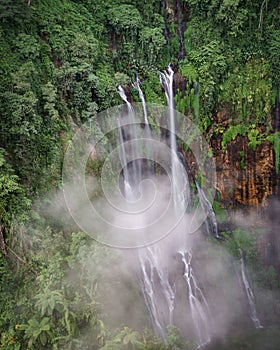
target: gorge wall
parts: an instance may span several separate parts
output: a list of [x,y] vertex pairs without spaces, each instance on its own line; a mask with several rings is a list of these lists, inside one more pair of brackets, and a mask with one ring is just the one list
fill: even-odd
[[216,134],[211,138],[211,144],[216,162],[217,184],[216,190],[218,191],[222,202],[228,206],[243,205],[260,205],[264,204],[267,197],[275,193],[277,185],[277,175],[275,171],[273,147],[270,142],[265,141],[254,150],[248,146],[248,137],[238,136],[225,147],[227,148],[223,151],[221,145],[222,135]]

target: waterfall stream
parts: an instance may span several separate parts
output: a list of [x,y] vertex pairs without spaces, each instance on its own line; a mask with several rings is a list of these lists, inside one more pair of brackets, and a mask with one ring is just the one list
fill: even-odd
[[248,301],[249,307],[250,318],[251,318],[256,329],[257,328],[263,328],[257,315],[256,305],[255,301],[254,294],[250,286],[249,282],[247,278],[246,271],[244,256],[243,251],[239,248],[241,259],[240,257],[241,265],[241,273],[242,281]]
[[196,186],[201,210],[203,211],[206,218],[205,220],[205,224],[207,232],[208,235],[219,239],[220,237],[218,233],[218,225],[215,214],[213,208],[211,204],[207,198],[204,192],[199,185],[197,181],[195,181]]
[[[137,144],[136,146],[133,140],[137,140],[137,135],[135,121],[134,112],[133,108],[131,104],[128,100],[124,90],[120,85],[118,88],[120,96],[125,102],[127,106],[128,112],[128,120],[129,124],[128,126],[128,131],[126,134],[127,138],[131,138],[127,141],[132,141],[126,148],[123,137],[121,137],[121,142],[120,146],[124,154],[123,157],[123,161],[127,159],[125,153],[130,151],[130,159],[132,159],[132,169],[129,173],[129,168],[127,171],[127,180],[125,177],[123,182],[127,182],[126,186],[129,186],[136,199],[139,195],[139,187],[141,180],[141,163],[139,159]],[[119,135],[122,134],[122,131],[119,131]],[[128,169],[128,164],[127,167]]]
[[[167,261],[171,258],[163,256],[162,241],[158,243],[138,250],[138,255],[141,268],[140,282],[145,301],[153,327],[157,336],[167,343],[166,333],[167,331],[166,326],[174,324],[174,312],[176,304],[176,285],[170,282],[171,276]],[[193,321],[194,333],[199,348],[210,341],[210,335],[208,327],[208,321],[210,312],[208,304],[201,288],[198,287],[198,283],[191,262],[192,255],[185,243],[186,239],[187,230],[184,232],[179,232],[178,242],[174,249],[173,254],[181,255],[181,262],[184,266],[184,271],[181,276],[182,281],[187,282],[184,288],[186,297],[184,302],[189,303],[190,315]],[[184,211],[185,206],[190,200],[190,193],[189,182],[186,173],[177,153],[175,120],[176,114],[174,107],[173,84],[173,71],[169,65],[167,72],[160,73],[160,81],[165,92],[167,100],[167,112],[168,122],[170,130],[169,141],[171,152],[171,190],[174,211]],[[123,169],[124,185],[124,190],[126,198],[130,200],[134,199],[135,193],[134,188],[135,184],[139,184],[141,177],[141,163],[139,167],[137,156],[137,149],[128,149],[125,145],[122,128],[119,128],[120,156]],[[141,90],[138,78],[133,85],[138,90],[142,103],[144,115],[145,129],[149,130],[149,137],[151,137],[147,114],[147,110],[143,92]],[[134,112],[132,106],[129,102],[123,89],[119,86],[119,91],[120,95],[126,104],[129,116],[128,118],[133,124],[133,118]],[[133,156],[132,166],[126,166],[127,159],[126,152],[130,152]],[[137,137],[134,127],[130,126],[130,136],[133,140]],[[131,144],[130,148],[134,148]]]
[[[167,326],[172,325],[184,328],[191,326],[192,337],[197,344],[197,349],[205,347],[211,340],[213,334],[212,327],[214,318],[212,315],[211,304],[196,268],[195,263],[196,254],[192,242],[189,238],[189,224],[186,208],[191,207],[191,191],[188,176],[185,168],[178,155],[176,136],[176,112],[174,107],[173,80],[174,73],[170,65],[167,70],[160,74],[160,82],[165,93],[167,102],[166,117],[169,131],[167,143],[170,151],[170,193],[173,213],[181,212],[183,218],[181,223],[168,238],[164,238],[151,245],[137,249],[137,257],[139,266],[138,277],[152,326],[155,333],[164,343],[168,343]],[[142,103],[144,126],[136,130],[133,107],[129,101],[123,89],[119,86],[119,93],[126,105],[128,126],[119,122],[119,156],[123,171],[124,196],[130,201],[138,201],[139,194],[143,197],[141,182],[147,177],[157,175],[150,173],[150,169],[145,168],[144,162],[139,155],[139,148],[146,144],[137,140],[152,140],[153,136],[149,125],[147,107],[138,76],[132,86],[138,91]],[[195,180],[200,210],[205,220],[205,227],[209,236],[219,238],[217,221],[211,204],[203,190]],[[245,265],[243,255],[241,254],[242,281],[244,286],[249,304],[250,316],[257,328],[262,327],[257,316],[254,297],[245,273]],[[185,316],[177,320],[179,312]]]
[[[173,322],[174,301],[175,297],[174,291],[169,282],[168,269],[164,266],[160,251],[157,245],[154,245],[140,250],[139,249],[138,254],[142,272],[141,281],[141,285],[147,307],[149,311],[153,326],[157,335],[167,344],[166,333],[166,325],[174,323]],[[128,184],[125,188],[125,196],[129,199],[131,199],[131,193],[133,196],[133,191],[131,191],[131,174],[133,178],[134,167],[132,170],[132,174],[124,170],[124,183]],[[139,92],[142,102],[144,113],[145,122],[148,123],[147,115],[145,100],[139,85],[139,81],[136,81],[135,86]],[[120,95],[127,105],[129,112],[133,114],[133,111],[131,105],[128,101],[126,96],[121,88],[119,87]],[[161,316],[162,308],[167,306],[168,310],[168,319],[165,319]],[[158,296],[159,289],[161,290],[165,300],[165,306]],[[126,159],[125,155],[122,154],[122,160]],[[149,125],[147,124],[146,127],[150,131]],[[122,150],[124,149],[123,145],[120,145]],[[119,140],[123,143],[123,138]]]
[[132,85],[138,92],[142,103],[144,115],[145,127],[146,125],[148,129],[149,128],[148,115],[147,111],[147,107],[144,95],[142,90],[140,86],[140,82],[137,74],[136,77],[135,81]]
[[[173,81],[174,72],[170,66],[166,72],[160,74],[160,78],[161,84],[165,92],[168,106],[170,130],[170,135],[172,174],[172,191],[175,210],[181,209],[185,207],[185,203],[190,201],[190,191],[188,178],[182,168],[183,166],[177,155],[176,130],[175,125],[175,120],[176,112],[174,108]],[[191,315],[194,324],[197,341],[199,348],[210,341],[210,336],[208,328],[208,320],[209,308],[202,291],[197,285],[196,278],[191,263],[192,255],[190,251],[190,247],[184,247],[185,251],[181,251],[181,247],[178,247],[178,253],[181,255],[184,266],[184,272],[183,277],[187,282],[187,291]],[[200,293],[200,298],[196,297],[198,292]]]
[[211,338],[208,324],[210,316],[210,309],[202,290],[198,287],[195,275],[191,264],[192,256],[191,252],[178,252],[181,256],[184,267],[184,273],[183,277],[187,283],[188,291],[188,297],[191,311],[191,315],[194,323],[197,339],[198,346],[202,347],[210,342]]
[[169,66],[167,71],[160,73],[160,81],[165,93],[167,101],[168,109],[168,114],[170,133],[171,162],[172,186],[172,192],[175,209],[183,210],[185,206],[186,202],[188,203],[190,199],[190,195],[189,182],[184,170],[183,169],[183,165],[179,159],[177,152],[176,133],[175,120],[176,112],[174,108],[173,80],[174,73],[171,67]]

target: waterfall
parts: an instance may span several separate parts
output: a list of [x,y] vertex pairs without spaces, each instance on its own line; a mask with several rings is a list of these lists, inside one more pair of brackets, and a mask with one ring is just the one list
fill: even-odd
[[209,306],[204,295],[202,291],[198,286],[196,280],[193,269],[191,265],[192,256],[191,252],[179,252],[183,262],[184,266],[184,273],[183,277],[187,283],[188,291],[188,297],[191,311],[191,315],[194,323],[197,339],[198,347],[202,347],[211,341],[211,339],[208,324],[209,317],[211,317],[210,312]]
[[250,317],[252,320],[255,327],[256,328],[263,328],[257,316],[256,305],[255,301],[254,294],[251,288],[248,280],[246,275],[246,271],[244,257],[243,251],[239,248],[241,259],[240,257],[241,265],[241,273],[242,281],[245,291],[249,306],[249,309]]
[[143,92],[140,86],[140,82],[137,74],[136,77],[136,78],[133,84],[132,85],[138,92],[140,97],[143,109],[144,116],[145,130],[145,134],[144,136],[149,139],[151,139],[151,131],[150,126],[148,120],[148,114],[146,102]]
[[215,214],[212,206],[201,187],[199,185],[197,181],[195,181],[196,186],[200,205],[200,208],[203,212],[206,218],[205,223],[206,228],[208,235],[216,238],[220,239],[220,237],[218,233],[218,226]]
[[[156,334],[167,344],[166,333],[166,327],[168,324],[173,325],[173,316],[175,304],[175,292],[169,281],[168,270],[166,266],[164,266],[160,250],[158,244],[152,247],[148,247],[139,251],[139,255],[142,273],[142,289],[145,299]],[[167,313],[166,318],[162,313],[164,307],[167,308]],[[163,300],[160,300],[160,291],[163,295]]]
[[136,77],[135,81],[132,85],[138,92],[142,103],[144,115],[145,126],[147,126],[149,128],[148,116],[146,103],[144,95],[142,90],[140,86],[140,82],[137,74]]
[[[137,194],[136,197],[140,196],[139,195],[139,187],[141,180],[141,163],[139,159],[138,150],[137,146],[130,144],[127,151],[125,151],[124,140],[122,136],[121,139],[122,142],[120,146],[124,154],[122,157],[122,161],[126,160],[125,152],[130,152],[131,157],[132,161],[132,168],[133,170],[131,176],[127,175],[126,181],[128,181],[130,189]],[[127,106],[128,112],[128,132],[130,139],[129,141],[137,140],[137,135],[135,123],[135,119],[134,112],[133,108],[131,104],[128,100],[124,90],[120,85],[118,88],[120,96],[123,99]],[[119,136],[123,134],[121,130],[119,132]],[[128,167],[128,164],[125,166]],[[130,178],[130,182],[129,179],[127,179]]]
[[[170,136],[172,176],[172,191],[175,210],[183,208],[190,200],[190,191],[188,178],[182,168],[183,166],[178,156],[177,151],[175,121],[175,117],[173,87],[173,77],[174,73],[171,67],[169,66],[167,71],[160,74],[160,78],[161,84],[165,92],[168,106],[169,121],[170,129]],[[190,247],[186,247],[184,243],[183,244],[184,251],[181,251],[182,247],[178,247],[178,252],[182,258],[182,261],[184,265],[184,272],[183,277],[187,283],[187,289],[189,305],[197,339],[198,347],[202,347],[211,340],[208,325],[210,312],[208,304],[202,291],[197,284],[195,275],[191,265],[192,255],[190,251]],[[185,232],[182,232],[182,241],[186,241]]]
[[176,136],[175,120],[176,112],[174,108],[173,80],[174,72],[169,64],[168,70],[160,74],[160,81],[165,93],[167,101],[170,133],[171,162],[172,186],[172,193],[175,210],[179,209],[183,209],[190,198],[190,194],[188,178],[186,177],[183,169],[183,165],[178,157],[177,151]]
[[[145,302],[155,334],[167,344],[167,325],[178,325],[178,322],[192,324],[193,337],[200,349],[210,342],[211,337],[210,324],[212,319],[209,305],[202,289],[199,285],[199,277],[196,275],[192,260],[193,256],[192,246],[188,242],[188,223],[187,219],[172,233],[172,237],[165,238],[154,244],[137,250],[140,268],[139,277],[141,287]],[[175,124],[176,112],[174,108],[173,79],[174,73],[170,65],[167,70],[160,74],[160,82],[165,92],[167,103],[167,115],[169,128],[170,164],[171,195],[174,215],[179,212],[185,217],[185,210],[190,204],[190,185],[185,169],[178,155],[176,139],[176,128]],[[132,162],[132,166],[126,165],[128,152],[137,158],[137,151],[134,144],[126,145],[129,138],[125,133],[129,131],[130,139],[136,139],[136,131],[132,125],[127,128],[119,125],[119,136],[120,148],[119,155],[123,169],[125,195],[128,200],[137,200],[134,187],[141,179],[143,168],[140,160]],[[145,129],[150,130],[148,122],[146,105],[144,95],[140,87],[138,77],[133,85],[138,90],[142,104],[145,123]],[[119,86],[119,92],[128,109],[128,119],[132,124],[134,121],[134,111],[123,89]],[[211,205],[200,188],[201,206],[208,212]],[[182,307],[185,311],[184,320],[177,321],[175,313]],[[214,222],[212,216],[215,212],[211,212],[210,218]],[[177,277],[172,281],[175,273]],[[143,173],[143,178],[147,174]]]
[[125,150],[123,137],[122,130],[120,124],[121,123],[118,123],[119,127],[118,131],[119,133],[119,141],[120,149],[119,156],[121,163],[123,171],[124,181],[124,193],[126,198],[130,200],[133,200],[133,191],[131,185],[132,182],[129,177],[130,174],[129,173],[127,166],[126,152]]
[[[142,275],[140,278],[141,282],[141,286],[145,301],[156,335],[162,339],[167,344],[166,333],[166,326],[169,324],[173,324],[173,317],[175,297],[175,293],[169,281],[168,268],[164,265],[160,250],[158,246],[154,245],[155,246],[139,249],[138,253]],[[126,163],[126,152],[122,135],[122,131],[119,123],[120,158],[123,169],[124,179],[125,195],[128,200],[136,200],[135,194],[133,190],[133,183],[132,179],[135,174],[135,167],[129,173]],[[119,89],[120,95],[125,102],[132,117],[128,118],[133,122],[134,112],[132,106],[128,101],[124,91],[120,86]],[[162,310],[167,307],[168,311],[168,317],[162,317]],[[144,109],[145,103],[143,92],[141,95],[143,107]],[[159,293],[162,292],[164,300],[160,300]],[[138,86],[140,90],[139,83]]]

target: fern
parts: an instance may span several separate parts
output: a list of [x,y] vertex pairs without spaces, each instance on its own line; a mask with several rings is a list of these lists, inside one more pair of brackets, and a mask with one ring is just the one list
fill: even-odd
[[256,147],[261,144],[261,140],[259,136],[259,131],[256,129],[250,129],[248,133],[248,137],[249,141],[248,146],[252,148],[254,150],[256,150]]
[[247,127],[243,125],[239,124],[237,125],[232,125],[227,129],[223,135],[222,144],[221,142],[222,150],[224,151],[226,147],[226,145],[237,137],[237,135],[245,136],[243,135],[245,135],[247,131]]

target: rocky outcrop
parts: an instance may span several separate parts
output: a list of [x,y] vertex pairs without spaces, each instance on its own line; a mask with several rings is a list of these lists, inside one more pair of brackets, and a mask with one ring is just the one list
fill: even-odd
[[248,141],[247,137],[237,136],[236,139],[228,143],[224,152],[221,146],[222,134],[214,134],[211,140],[211,145],[213,149],[216,162],[217,186],[217,190],[220,194],[221,199],[227,206],[244,205],[255,205],[264,204],[266,198],[274,192],[275,173],[273,147],[270,142],[265,141],[254,150],[248,146]]

